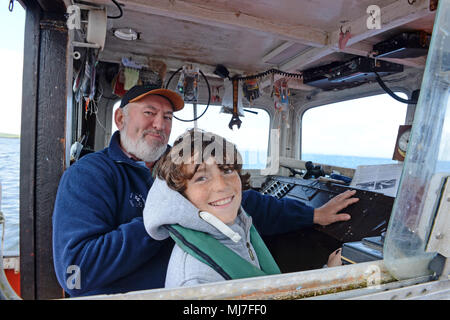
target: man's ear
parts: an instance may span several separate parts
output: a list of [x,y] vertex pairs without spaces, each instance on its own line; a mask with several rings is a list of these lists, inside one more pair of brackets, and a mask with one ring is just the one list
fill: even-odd
[[123,126],[124,126],[125,116],[123,112],[122,108],[117,108],[114,114],[114,118],[116,126],[117,126],[118,130],[122,130]]

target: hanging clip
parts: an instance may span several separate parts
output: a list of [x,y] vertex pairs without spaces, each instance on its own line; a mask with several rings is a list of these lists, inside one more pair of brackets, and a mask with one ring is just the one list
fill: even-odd
[[351,37],[352,36],[350,32],[350,27],[349,29],[345,31],[345,34],[342,29],[342,25],[340,26],[339,43],[339,49],[342,50],[346,47],[348,41]]

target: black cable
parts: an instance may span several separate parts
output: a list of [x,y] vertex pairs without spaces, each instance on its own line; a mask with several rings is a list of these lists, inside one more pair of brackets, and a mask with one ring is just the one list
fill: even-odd
[[258,114],[258,112],[256,111],[251,110],[243,108],[245,109],[242,109],[246,112],[253,113],[254,114]]
[[[203,77],[207,85],[208,91],[208,100],[207,105],[205,109],[202,113],[202,114],[198,116],[193,119],[189,120],[181,119],[177,117],[174,115],[172,116],[176,119],[183,122],[190,122],[198,120],[200,118],[205,114],[209,107],[210,103],[211,95],[211,91],[209,83],[205,75],[204,74],[200,69],[199,71],[200,73]],[[169,79],[166,85],[166,89],[168,89],[170,83],[175,74],[176,74],[183,69],[181,67],[173,73]]]
[[170,88],[169,87],[169,85],[172,79],[178,72],[182,70],[182,67],[181,67],[175,71],[168,80],[166,85],[166,89]]
[[381,78],[377,72],[374,72],[376,76],[376,80],[383,90],[393,98],[398,101],[407,104],[417,104],[418,101],[416,100],[412,100],[404,99],[396,95],[393,91],[388,88]]
[[116,5],[120,12],[118,16],[107,16],[107,18],[112,19],[118,19],[122,17],[123,15],[123,11],[121,7],[117,1],[113,0],[111,1]]

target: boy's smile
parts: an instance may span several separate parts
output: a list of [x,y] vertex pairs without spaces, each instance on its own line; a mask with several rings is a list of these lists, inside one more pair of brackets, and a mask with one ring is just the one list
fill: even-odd
[[234,196],[230,196],[232,197],[229,197],[212,202],[208,203],[211,205],[217,207],[225,207],[229,204],[231,203],[231,202],[234,198]]

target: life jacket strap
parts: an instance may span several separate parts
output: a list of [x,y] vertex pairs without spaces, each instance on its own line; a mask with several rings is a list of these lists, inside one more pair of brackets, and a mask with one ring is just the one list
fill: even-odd
[[255,266],[243,258],[207,233],[190,229],[174,224],[175,225],[166,226],[170,235],[180,248],[200,261],[208,265],[220,274],[227,280],[269,275],[281,273],[275,261],[256,230],[252,224],[250,230],[250,240],[257,256],[261,269]]

